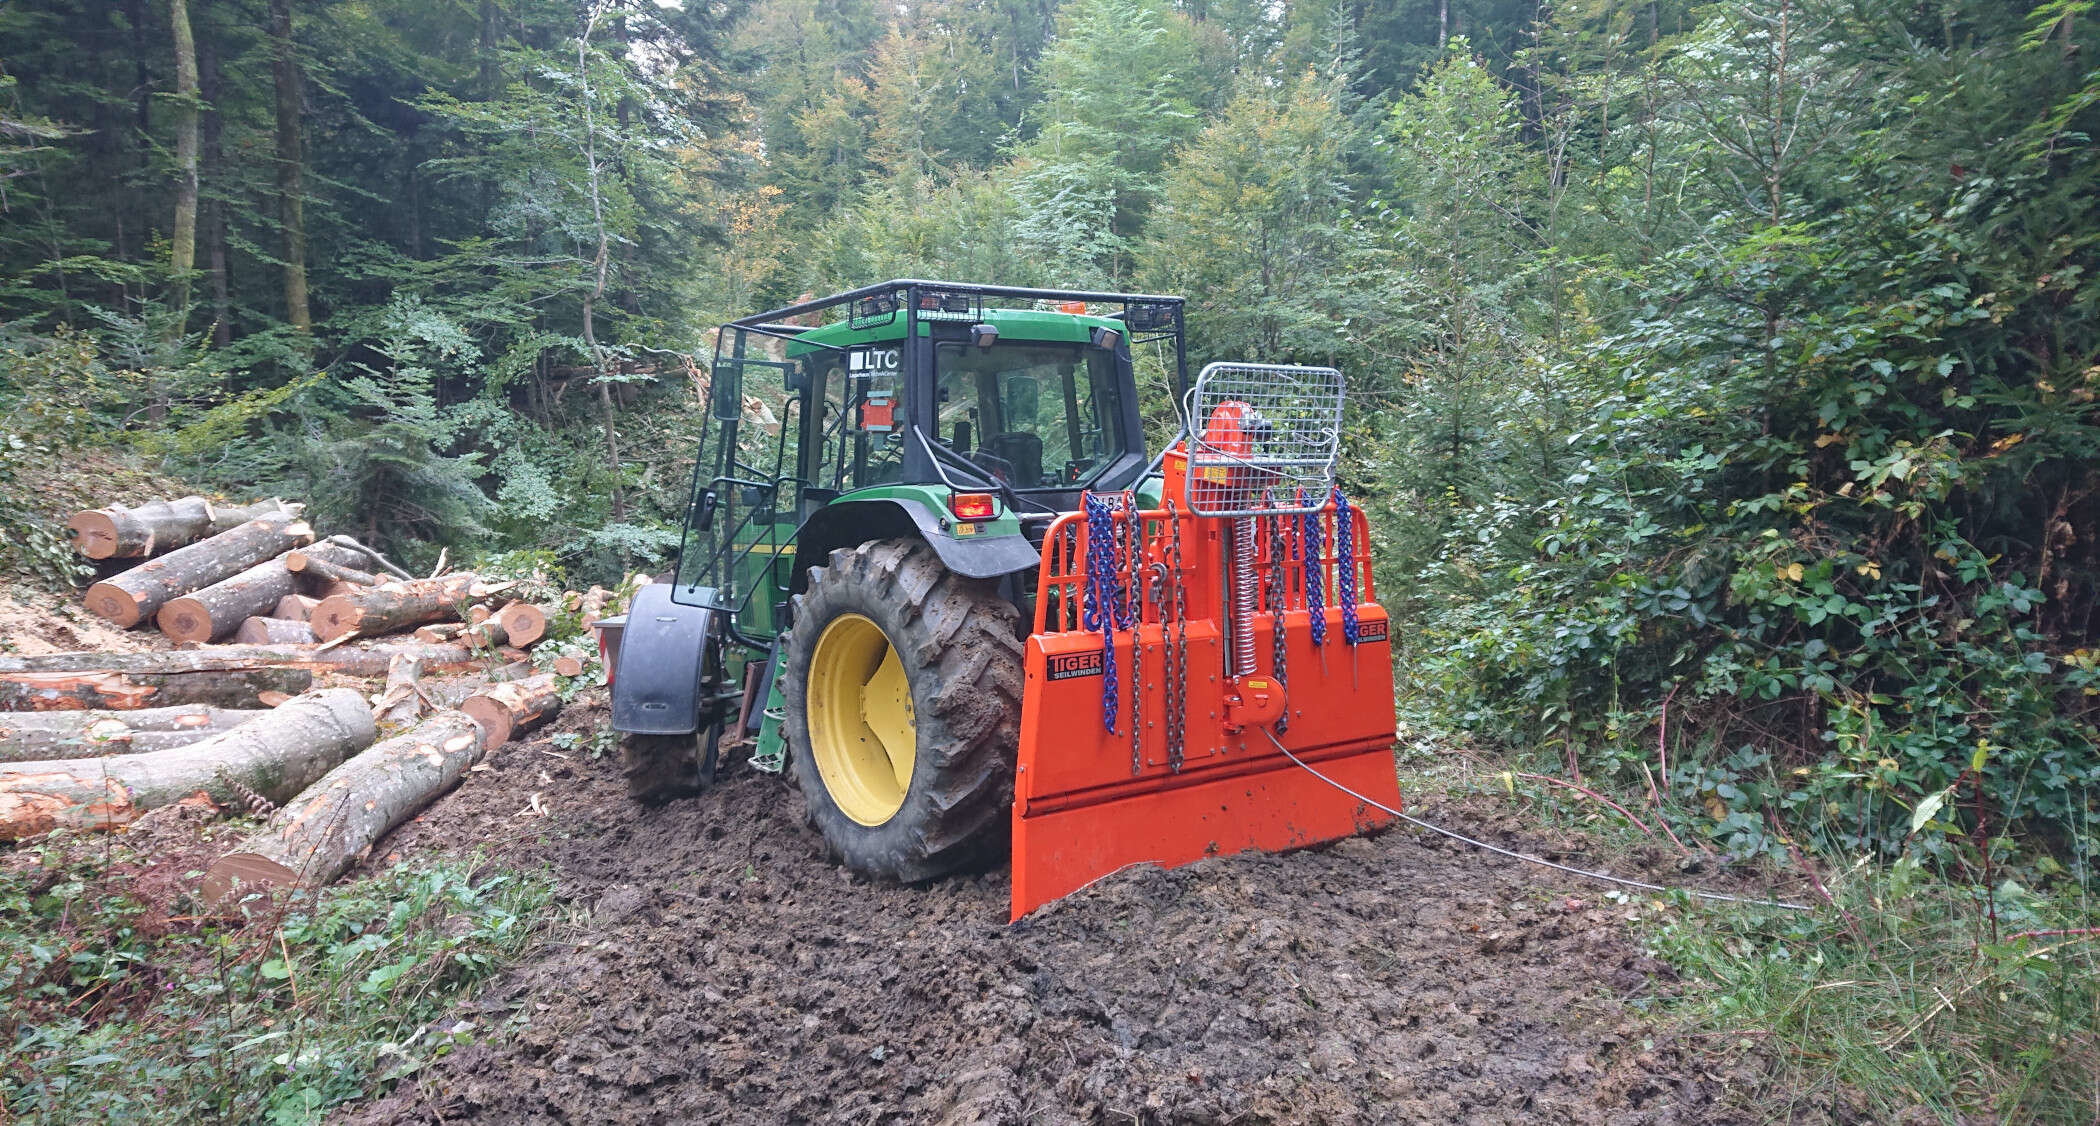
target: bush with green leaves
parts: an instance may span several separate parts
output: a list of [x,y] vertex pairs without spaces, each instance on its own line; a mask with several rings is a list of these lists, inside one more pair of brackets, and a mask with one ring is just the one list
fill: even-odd
[[[1887,4],[1860,10],[1811,3],[1790,7],[1792,25],[1732,6],[1658,63],[1655,145],[1682,166],[1678,243],[1631,260],[1608,248],[1564,260],[1553,301],[1585,327],[1556,330],[1541,292],[1488,294],[1512,343],[1486,345],[1478,363],[1528,364],[1559,401],[1544,404],[1525,383],[1484,385],[1430,371],[1421,404],[1397,418],[1402,484],[1384,531],[1424,549],[1389,571],[1412,634],[1402,674],[1455,724],[1521,746],[1540,746],[1633,789],[1653,778],[1691,823],[1738,854],[1779,849],[1772,819],[1835,849],[1924,854],[1977,867],[2001,837],[2084,858],[2100,847],[2089,825],[2100,783],[2100,703],[2094,681],[2100,550],[2100,285],[2091,231],[2100,228],[2100,163],[2087,137],[2100,126],[2100,81],[2009,11],[1959,4],[1962,23],[1941,29]],[[1635,166],[1577,166],[1565,208],[1626,207]],[[1408,142],[1503,149],[1515,142],[1403,103]],[[1552,199],[1536,182],[1509,198],[1526,220]],[[1522,181],[1482,157],[1483,194]]]

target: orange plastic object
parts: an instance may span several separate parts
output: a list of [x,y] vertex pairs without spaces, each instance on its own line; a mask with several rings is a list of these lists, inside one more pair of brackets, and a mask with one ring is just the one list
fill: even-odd
[[[1059,518],[1045,539],[1034,632],[1026,645],[1026,683],[1013,815],[1013,919],[1123,867],[1146,862],[1169,866],[1252,849],[1283,850],[1337,839],[1388,823],[1390,816],[1318,780],[1277,752],[1264,728],[1280,710],[1287,728],[1277,736],[1293,753],[1343,785],[1397,810],[1401,805],[1392,753],[1395,726],[1387,615],[1375,602],[1367,531],[1360,512],[1353,513],[1361,643],[1351,648],[1342,637],[1332,507],[1321,513],[1327,548],[1311,570],[1326,592],[1326,645],[1311,643],[1298,517],[1286,517],[1285,694],[1268,668],[1234,684],[1224,675],[1223,521],[1178,514],[1186,614],[1186,692],[1183,759],[1177,770],[1167,759],[1167,660],[1177,633],[1149,600],[1136,630],[1137,658],[1133,667],[1131,630],[1110,635],[1120,683],[1118,732],[1102,725],[1101,696],[1106,655],[1102,634],[1079,628],[1087,527],[1077,513]],[[1170,567],[1168,517],[1164,509],[1140,513],[1146,566]],[[1272,649],[1273,612],[1264,583],[1263,603],[1252,624],[1265,664]],[[1134,753],[1130,727],[1132,682],[1139,686],[1142,720]],[[1256,573],[1267,574],[1267,536]]]

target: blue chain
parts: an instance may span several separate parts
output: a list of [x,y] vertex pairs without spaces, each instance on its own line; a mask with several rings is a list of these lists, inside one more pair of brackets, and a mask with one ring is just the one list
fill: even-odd
[[[1308,508],[1301,517],[1301,536],[1303,543],[1301,566],[1303,572],[1311,638],[1314,646],[1323,646],[1326,634],[1326,623],[1324,615],[1325,593],[1325,575],[1323,557],[1323,539],[1318,508]],[[1301,507],[1306,503],[1302,490],[1298,497]]]
[[1339,594],[1341,602],[1344,635],[1348,645],[1355,646],[1359,641],[1359,626],[1357,616],[1356,575],[1353,558],[1353,523],[1350,504],[1337,486],[1333,494],[1336,517],[1336,540]]
[[1120,580],[1123,568],[1119,566],[1114,514],[1120,506],[1090,492],[1083,499],[1088,539],[1085,591],[1082,618],[1084,629],[1101,633],[1104,639],[1102,705],[1104,725],[1111,734],[1117,731],[1119,704],[1119,679],[1112,630],[1134,626],[1135,611]]

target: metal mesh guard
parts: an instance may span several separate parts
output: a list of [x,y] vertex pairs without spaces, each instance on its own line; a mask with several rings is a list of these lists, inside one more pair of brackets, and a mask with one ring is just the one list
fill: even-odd
[[1188,489],[1191,510],[1198,515],[1231,517],[1268,513],[1301,513],[1321,506],[1334,487],[1344,389],[1342,376],[1335,368],[1214,362],[1203,369],[1190,395]]

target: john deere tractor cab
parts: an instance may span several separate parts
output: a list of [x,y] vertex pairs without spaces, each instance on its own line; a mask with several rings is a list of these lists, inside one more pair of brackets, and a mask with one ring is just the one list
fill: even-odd
[[[1133,860],[1180,863],[1210,852],[1296,845],[1352,833],[1383,816],[1333,786],[1398,805],[1389,753],[1394,721],[1383,612],[1373,603],[1361,519],[1332,485],[1343,391],[1332,369],[1216,364],[1190,384],[1179,297],[896,280],[747,317],[722,327],[708,384],[712,434],[701,452],[675,581],[639,592],[621,638],[612,698],[631,794],[649,803],[686,795],[711,782],[724,740],[752,738],[751,766],[793,774],[812,825],[849,868],[910,882],[1015,854],[1015,915]],[[1187,415],[1182,439],[1149,458],[1142,439],[1133,355],[1158,357]]]

